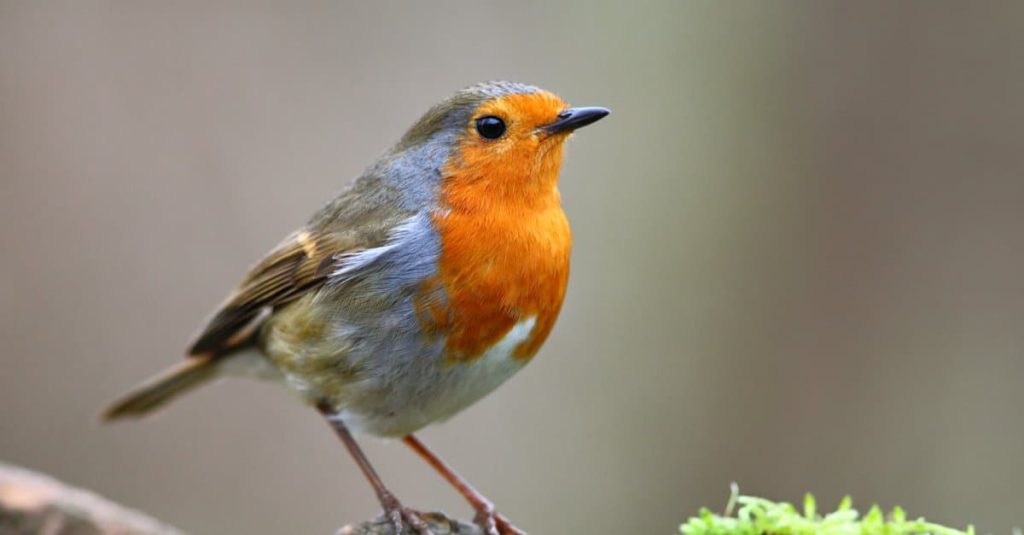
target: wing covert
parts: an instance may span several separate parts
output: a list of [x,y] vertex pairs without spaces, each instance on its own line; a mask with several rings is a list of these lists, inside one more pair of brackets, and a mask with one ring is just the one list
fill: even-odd
[[274,308],[292,301],[304,294],[317,288],[326,281],[332,270],[336,255],[360,248],[353,239],[347,240],[336,234],[302,230],[290,236],[250,270],[239,287],[220,307],[193,342],[188,351],[189,355],[217,355],[246,341],[262,321]]

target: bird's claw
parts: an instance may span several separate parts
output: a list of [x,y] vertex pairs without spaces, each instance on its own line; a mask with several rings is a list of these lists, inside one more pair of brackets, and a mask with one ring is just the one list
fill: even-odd
[[497,528],[496,515],[492,506],[478,511],[474,519],[474,521],[482,530],[485,535],[501,535]]
[[384,513],[391,523],[395,535],[405,535],[407,532],[406,527],[411,528],[413,533],[420,535],[434,535],[430,528],[417,512],[402,505],[399,501],[392,496],[386,501]]
[[492,504],[477,511],[474,521],[483,531],[487,535],[526,535],[526,533],[512,525],[509,520],[495,511]]

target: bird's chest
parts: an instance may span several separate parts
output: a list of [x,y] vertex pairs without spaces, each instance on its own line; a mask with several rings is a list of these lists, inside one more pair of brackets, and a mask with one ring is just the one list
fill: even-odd
[[448,214],[435,220],[441,239],[441,252],[437,277],[427,285],[433,296],[441,295],[440,299],[426,300],[426,306],[419,307],[418,314],[426,329],[444,333],[446,358],[453,362],[470,362],[498,352],[506,353],[512,358],[525,362],[536,352],[552,328],[564,298],[568,278],[571,237],[567,221],[560,207],[548,210],[479,216],[472,214]]

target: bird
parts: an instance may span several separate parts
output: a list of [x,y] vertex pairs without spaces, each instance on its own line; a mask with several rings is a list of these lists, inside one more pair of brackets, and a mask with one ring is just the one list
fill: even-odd
[[465,87],[432,107],[356,179],[250,269],[236,289],[217,308],[188,347],[185,360],[130,390],[102,413],[105,421],[144,416],[184,393],[221,376],[247,376],[278,381],[323,415],[366,477],[395,533],[431,533],[424,519],[387,489],[352,434],[400,439],[439,472],[473,506],[476,522],[487,535],[524,533],[496,510],[494,505],[413,434],[427,425],[448,419],[495,389],[531,361],[552,330],[566,294],[572,238],[557,186],[566,140],[577,130],[610,114],[604,107],[572,107],[551,91],[519,82],[489,81]]

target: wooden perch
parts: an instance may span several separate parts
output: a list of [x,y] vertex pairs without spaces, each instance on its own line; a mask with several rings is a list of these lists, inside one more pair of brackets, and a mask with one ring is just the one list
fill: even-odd
[[182,532],[140,513],[121,506],[90,492],[68,486],[50,477],[24,469],[0,463],[0,535],[184,535]]
[[[181,531],[87,491],[69,486],[48,476],[0,462],[0,535],[185,535]],[[477,526],[449,518],[440,513],[423,513],[423,517],[435,535],[483,535]],[[390,525],[382,516],[374,520],[342,527],[336,535],[394,535]]]
[[[482,531],[478,526],[460,521],[456,519],[452,519],[441,513],[421,513],[421,518],[427,523],[434,535],[483,535]],[[395,535],[391,523],[382,516],[376,519],[355,525],[350,525],[343,527],[338,531],[336,535]],[[411,529],[407,528],[407,533],[414,533]]]

